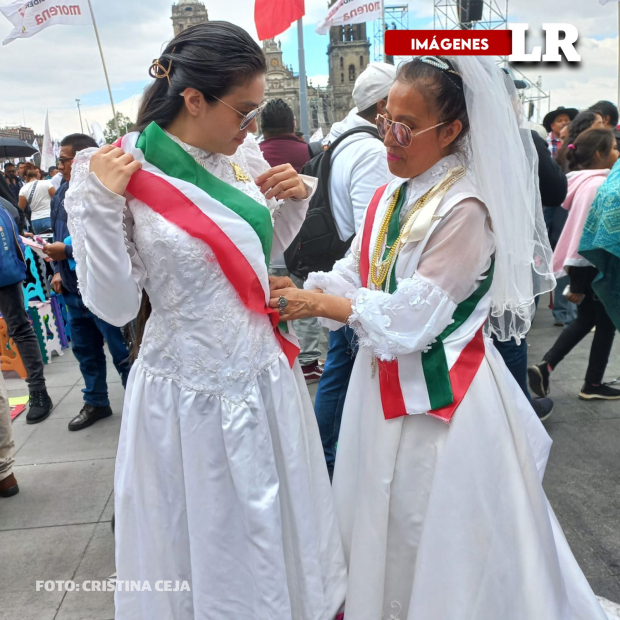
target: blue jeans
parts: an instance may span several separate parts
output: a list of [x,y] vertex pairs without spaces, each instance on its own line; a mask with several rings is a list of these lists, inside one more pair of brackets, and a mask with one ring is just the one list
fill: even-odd
[[106,375],[106,360],[104,350],[104,339],[106,341],[115,366],[121,377],[123,387],[125,387],[130,368],[129,353],[124,342],[120,328],[111,325],[95,316],[84,304],[80,296],[65,292],[63,296],[67,306],[69,323],[71,328],[73,352],[80,365],[80,370],[85,382],[85,387],[83,391],[85,403],[97,407],[109,406],[109,402]]
[[46,217],[48,218],[43,218],[32,221],[32,229],[34,234],[38,235],[47,230],[51,230],[52,226],[51,225],[51,217]]
[[315,412],[319,428],[326,461],[328,469],[333,470],[343,409],[349,382],[358,347],[357,340],[353,329],[347,326],[329,333],[329,347],[323,372],[319,383],[315,401]]
[[563,323],[565,326],[571,323],[577,316],[577,306],[569,301],[564,295],[563,292],[570,283],[570,279],[567,275],[558,279],[557,280],[557,284],[553,294],[553,315],[556,322]]
[[530,402],[531,398],[527,385],[527,343],[525,337],[518,345],[514,339],[504,342],[498,341],[493,335],[493,342],[509,370]]

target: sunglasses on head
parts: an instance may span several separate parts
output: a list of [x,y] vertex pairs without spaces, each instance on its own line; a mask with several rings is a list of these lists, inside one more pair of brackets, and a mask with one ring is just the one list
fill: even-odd
[[405,148],[411,145],[413,138],[424,133],[440,126],[446,123],[445,121],[417,132],[413,133],[412,129],[403,123],[394,121],[387,119],[385,115],[378,114],[376,118],[376,125],[380,138],[384,140],[391,128],[392,136],[398,145]]

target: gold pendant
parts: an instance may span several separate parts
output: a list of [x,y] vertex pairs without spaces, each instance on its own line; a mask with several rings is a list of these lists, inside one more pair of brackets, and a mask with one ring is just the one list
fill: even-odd
[[246,182],[246,183],[251,181],[251,179],[242,169],[238,164],[234,162],[230,162],[234,172],[235,178],[238,181]]

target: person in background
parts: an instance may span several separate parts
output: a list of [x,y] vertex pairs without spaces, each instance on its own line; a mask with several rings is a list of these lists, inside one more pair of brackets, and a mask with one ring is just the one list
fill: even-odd
[[262,112],[261,125],[264,138],[259,144],[264,157],[272,167],[288,163],[299,173],[304,165],[310,158],[310,152],[307,143],[300,137],[295,133],[295,121],[293,111],[284,100],[277,98],[269,101]]
[[[335,220],[341,240],[347,240],[359,230],[364,213],[377,188],[385,184],[392,178],[389,172],[386,151],[383,141],[369,133],[356,133],[345,139],[334,151],[329,182],[330,199]],[[343,408],[357,349],[357,340],[352,329],[346,325],[338,330],[329,332],[329,347],[323,374],[320,381],[315,401],[315,409],[328,470],[332,476]],[[396,68],[390,64],[372,62],[358,77],[353,88],[353,99],[356,106],[343,121],[333,125],[330,133],[333,141],[346,132],[357,127],[376,127],[376,116],[385,113],[388,93],[396,77]]]
[[563,127],[572,121],[578,115],[578,110],[574,108],[565,108],[561,106],[558,108],[548,113],[543,120],[543,125],[548,133],[547,141],[549,150],[554,157],[556,157],[561,146],[561,140],[560,133]]
[[17,170],[17,174],[18,178],[22,181],[22,184],[26,182],[25,172],[29,167],[34,165],[27,162],[20,162],[18,165]]
[[549,393],[550,375],[557,366],[578,343],[596,326],[584,383],[578,397],[585,400],[620,400],[620,390],[603,383],[603,379],[615,336],[615,327],[604,306],[592,291],[592,283],[599,271],[578,253],[579,244],[588,213],[599,188],[606,180],[619,155],[614,133],[607,129],[591,129],[581,134],[568,149],[568,160],[571,171],[568,176],[569,191],[563,206],[569,213],[567,221],[554,253],[554,269],[556,276],[567,274],[570,280],[569,300],[577,305],[577,318],[562,333],[540,363],[527,369],[531,390],[540,396],[545,396]]
[[106,375],[106,359],[104,349],[104,338],[107,343],[114,364],[125,387],[130,367],[129,354],[123,339],[121,329],[98,318],[85,306],[79,293],[76,274],[69,263],[73,258],[73,247],[69,242],[70,234],[67,224],[67,216],[64,205],[65,195],[70,183],[73,160],[77,152],[90,147],[98,147],[97,143],[89,136],[82,134],[72,134],[62,139],[58,168],[66,181],[52,199],[51,210],[51,221],[54,234],[54,243],[44,245],[44,252],[55,261],[53,267],[55,275],[52,280],[52,286],[55,292],[63,295],[67,306],[69,323],[71,331],[73,352],[79,364],[85,383],[84,392],[84,404],[78,415],[69,422],[68,430],[75,431],[87,428],[99,420],[112,415],[108,394]]
[[[52,411],[53,404],[47,392],[42,355],[36,335],[25,307],[23,289],[23,285],[26,275],[23,245],[18,235],[23,233],[23,219],[15,219],[10,210],[0,206],[0,228],[7,231],[0,258],[0,313],[6,323],[8,334],[14,341],[27,373],[26,381],[29,391],[29,410],[25,418],[28,424],[38,423],[46,419]],[[2,459],[2,448],[0,444],[0,463]],[[0,477],[2,473],[0,465]]]
[[589,110],[600,114],[606,127],[612,130],[619,148],[620,150],[620,131],[618,130],[619,114],[618,108],[611,101],[601,100],[589,108]]
[[52,166],[48,168],[48,172],[46,177],[49,181],[51,179],[58,174],[59,174],[58,169],[56,166]]
[[[273,167],[288,163],[299,173],[301,169],[310,158],[310,151],[307,143],[295,133],[295,121],[293,111],[283,99],[273,99],[267,103],[262,113],[261,123],[264,139],[259,143],[259,147],[265,159]],[[320,350],[320,339],[322,331],[316,318],[311,318],[293,322],[293,328],[299,339],[301,350],[299,356],[299,360],[307,385],[317,383],[321,377],[322,369],[319,364]],[[290,276],[298,287],[303,287],[303,280],[289,273],[285,264],[284,257],[281,253],[271,261],[270,274],[274,276]]]
[[40,234],[51,229],[51,200],[55,193],[55,189],[50,181],[38,179],[38,170],[34,168],[26,171],[26,183],[21,189],[19,195],[19,206],[25,213],[28,207],[30,210],[30,220],[34,234]]
[[562,144],[557,155],[557,161],[565,172],[569,172],[568,162],[566,156],[568,144],[573,144],[580,134],[588,129],[605,128],[606,126],[601,113],[594,111],[588,110],[579,113],[569,124],[565,125],[560,133]]
[[14,164],[9,162],[4,165],[5,178],[12,194],[14,198],[14,202],[17,206],[19,198],[19,192],[23,186],[23,182],[17,177],[17,173],[16,168]]
[[49,169],[50,178],[53,186],[57,191],[61,185],[64,181],[63,175],[59,172],[57,167],[54,166]]
[[14,462],[14,457],[15,443],[13,437],[10,411],[9,398],[2,373],[0,371],[0,497],[5,498],[11,497],[15,495],[19,492],[19,486],[12,470]]

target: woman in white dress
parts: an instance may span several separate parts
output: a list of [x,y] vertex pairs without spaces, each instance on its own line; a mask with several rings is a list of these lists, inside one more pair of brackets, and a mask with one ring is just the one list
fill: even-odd
[[[290,165],[269,169],[252,137],[264,95],[266,65],[261,49],[244,30],[224,22],[210,22],[181,32],[150,69],[156,80],[147,90],[137,121],[138,131],[123,137],[119,147],[85,150],[76,157],[67,203],[81,293],[90,311],[119,326],[152,308],[127,386],[115,475],[116,559],[119,585],[115,594],[116,620],[333,620],[343,607],[346,587],[346,568],[318,431],[307,389],[295,353],[294,338],[278,327],[279,316],[269,309],[268,258],[286,248],[302,223],[314,181],[297,175]],[[126,591],[129,581],[139,581],[142,591]],[[163,591],[167,580],[176,591]]]
[[345,322],[355,329],[360,343],[344,409],[333,482],[336,507],[350,574],[344,618],[355,620],[602,620],[606,617],[570,550],[541,485],[550,445],[547,433],[482,328],[491,314],[491,329],[502,338],[523,336],[530,325],[536,281],[542,291],[553,286],[536,177],[537,163],[530,133],[520,131],[509,93],[518,101],[511,82],[490,59],[421,57],[401,67],[388,98],[386,115],[376,117],[380,134],[385,136],[390,171],[398,177],[376,193],[349,256],[338,262],[332,272],[310,274],[305,291],[289,288],[283,279],[272,292],[272,306],[282,308],[284,320],[318,315],[335,329]]

